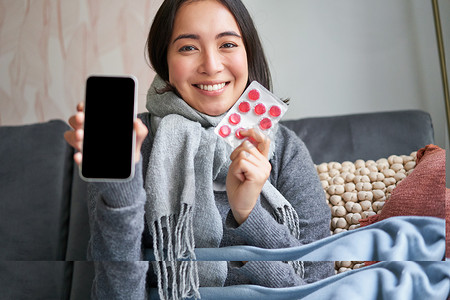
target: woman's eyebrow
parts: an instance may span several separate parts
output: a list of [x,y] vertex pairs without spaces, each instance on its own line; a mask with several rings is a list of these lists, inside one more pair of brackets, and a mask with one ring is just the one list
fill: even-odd
[[219,33],[216,37],[216,39],[219,39],[226,36],[234,36],[240,38],[241,38],[241,36],[235,32],[233,31],[224,31],[226,32]]
[[172,43],[174,43],[178,40],[183,39],[193,39],[198,40],[200,39],[199,35],[193,34],[181,34],[175,38]]
[[[179,40],[182,39],[190,39],[199,40],[200,38],[200,36],[196,34],[181,34],[175,38],[172,43],[174,43]],[[242,37],[234,31],[226,31],[216,35],[216,39],[219,39],[226,36],[234,36],[240,38]]]

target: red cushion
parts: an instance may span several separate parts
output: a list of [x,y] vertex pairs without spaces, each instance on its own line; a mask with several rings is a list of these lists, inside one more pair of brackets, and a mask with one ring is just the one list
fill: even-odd
[[[446,189],[445,180],[445,150],[435,145],[431,144],[417,151],[417,157],[416,166],[413,172],[400,182],[392,192],[389,200],[387,200],[380,214],[375,215],[365,219],[360,220],[361,227],[374,223],[393,216],[432,216],[442,218],[446,218],[446,257],[450,257],[450,189]],[[366,262],[366,265],[370,265],[375,262]]]
[[392,192],[390,199],[386,201],[381,213],[359,221],[362,227],[390,217],[397,216],[432,216],[441,218],[445,218],[445,195],[446,191],[445,182],[445,150],[437,146],[431,144],[417,151],[417,157],[416,166],[413,172],[400,182]]

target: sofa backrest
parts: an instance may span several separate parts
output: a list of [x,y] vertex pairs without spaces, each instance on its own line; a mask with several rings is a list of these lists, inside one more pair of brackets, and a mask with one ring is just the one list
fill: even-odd
[[432,121],[430,115],[423,111],[412,110],[358,114],[338,116],[307,118],[296,120],[290,120],[280,122],[297,133],[304,142],[309,150],[315,164],[334,161],[338,162],[349,161],[353,162],[359,159],[367,160],[371,159],[375,160],[392,155],[406,155],[434,142],[434,135]]

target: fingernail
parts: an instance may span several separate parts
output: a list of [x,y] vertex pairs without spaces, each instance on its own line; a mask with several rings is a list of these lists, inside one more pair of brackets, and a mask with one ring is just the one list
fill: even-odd
[[241,131],[241,133],[247,133],[248,131],[248,129],[242,128]]

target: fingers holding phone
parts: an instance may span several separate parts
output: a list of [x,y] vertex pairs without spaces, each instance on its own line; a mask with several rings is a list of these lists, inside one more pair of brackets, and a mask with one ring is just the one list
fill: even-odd
[[139,161],[140,157],[140,151],[142,144],[146,137],[148,133],[148,129],[147,128],[140,119],[136,119],[134,122],[134,126],[133,126],[136,133],[136,149],[134,159],[136,164]]
[[82,156],[81,152],[84,133],[84,103],[80,102],[77,106],[77,113],[71,116],[68,121],[70,126],[72,127],[72,130],[69,130],[64,133],[64,137],[67,142],[74,148],[78,151],[74,154],[74,159],[77,164],[80,165],[82,160]]

